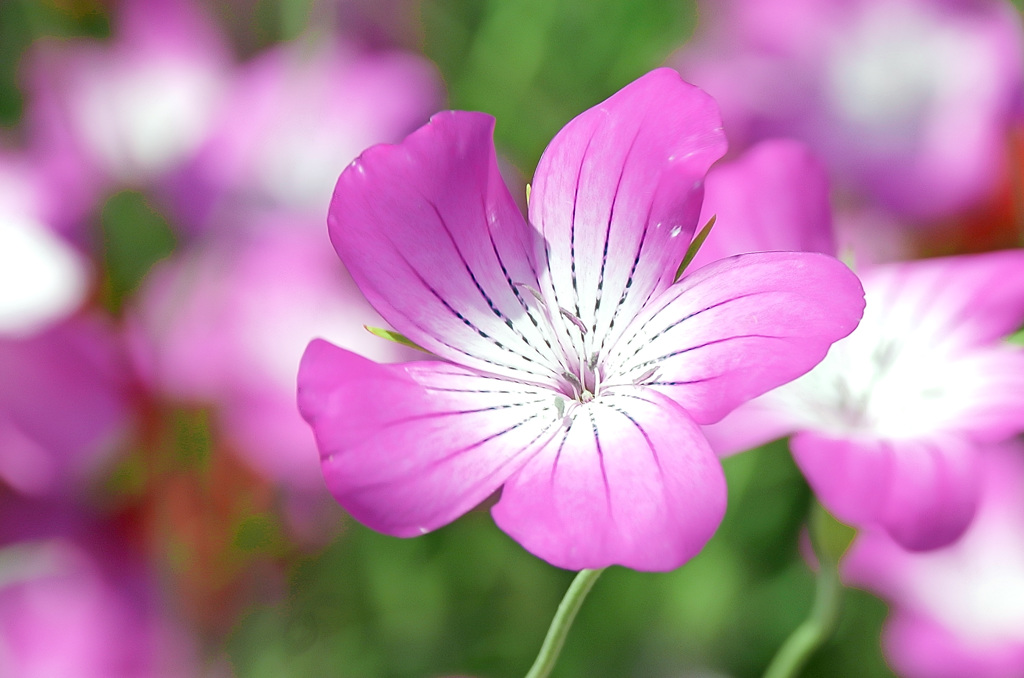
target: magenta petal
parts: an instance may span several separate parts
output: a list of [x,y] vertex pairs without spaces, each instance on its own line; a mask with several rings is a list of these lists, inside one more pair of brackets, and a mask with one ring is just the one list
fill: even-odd
[[415,536],[449,523],[488,497],[554,434],[560,421],[550,393],[482,375],[445,363],[431,362],[379,365],[320,339],[310,343],[300,363],[298,382],[299,410],[315,432],[326,484],[339,503],[359,521],[376,530],[396,536]]
[[799,420],[789,408],[775,406],[770,400],[771,396],[748,401],[735,409],[719,421],[713,424],[702,426],[702,430],[718,456],[722,458],[746,451],[784,437],[790,434],[800,426]]
[[492,138],[494,119],[484,114],[450,111],[439,114],[400,144],[373,146],[341,174],[329,211],[328,224],[332,241],[352,276],[376,310],[401,333],[435,354],[464,365],[519,378],[550,379],[549,355],[537,351],[545,342],[535,324],[527,320],[529,293],[516,282],[536,288],[538,277],[530,260],[536,232],[526,223],[499,175]]
[[840,519],[859,527],[875,525],[883,528],[906,549],[921,550],[938,548],[954,542],[969,525],[977,508],[981,468],[977,448],[967,440],[951,437],[935,440],[856,440],[831,438],[803,431],[792,438],[791,445],[794,457],[822,504]]
[[576,409],[571,424],[566,427],[506,483],[500,502],[491,510],[498,525],[531,552],[557,566],[574,570],[620,564],[637,570],[660,571],[675,569],[694,556],[714,533],[725,510],[726,489],[720,465],[694,422],[678,406],[649,388],[604,396]]
[[700,208],[704,176],[711,164],[725,152],[726,144],[717,107],[708,95],[681,80],[676,72],[662,68],[643,76],[602,103],[575,118],[553,139],[538,164],[530,202],[530,219],[542,232],[548,246],[544,268],[550,271],[550,284],[558,305],[572,312],[598,335],[609,332],[617,315],[629,319],[653,292],[670,285],[694,232]]
[[1024,250],[1007,250],[982,254],[940,258],[882,266],[869,270],[865,275],[865,283],[873,300],[880,308],[877,313],[883,322],[898,322],[910,327],[920,336],[932,337],[934,348],[976,346],[996,340],[1018,329],[1024,321]]
[[699,223],[703,224],[716,216],[716,221],[711,233],[690,265],[691,271],[722,258],[743,253],[767,251],[806,251],[835,255],[836,249],[832,228],[827,171],[802,143],[786,139],[763,141],[734,161],[716,165],[708,174],[703,205]]
[[854,330],[865,307],[862,288],[854,273],[836,259],[816,253],[773,252],[742,255],[715,262],[687,276],[644,309],[626,331],[630,339],[614,347],[612,360],[628,366],[624,371],[634,374],[656,370],[646,383],[677,401],[701,424],[714,423],[743,402],[798,377],[821,361],[831,344]]

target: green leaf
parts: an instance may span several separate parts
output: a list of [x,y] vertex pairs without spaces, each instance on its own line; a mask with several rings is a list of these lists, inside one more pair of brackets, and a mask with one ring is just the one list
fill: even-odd
[[376,327],[364,325],[364,328],[372,334],[381,338],[418,350],[429,353],[429,351],[421,347],[410,340],[403,335],[394,331]]
[[691,242],[685,255],[675,274],[674,282],[678,281],[687,267],[693,260],[708,236],[716,220],[717,215],[713,215],[707,223]]
[[133,191],[125,191],[111,197],[104,205],[100,215],[105,281],[106,305],[111,311],[118,312],[126,299],[137,287],[154,263],[169,256],[176,248],[176,237],[167,219],[151,206],[144,195]]
[[810,518],[810,532],[815,551],[819,558],[833,564],[838,563],[855,538],[856,534],[856,529],[839,521],[818,503],[815,502]]
[[1023,329],[1010,336],[1006,339],[1011,343],[1019,345],[1024,345],[1024,329]]

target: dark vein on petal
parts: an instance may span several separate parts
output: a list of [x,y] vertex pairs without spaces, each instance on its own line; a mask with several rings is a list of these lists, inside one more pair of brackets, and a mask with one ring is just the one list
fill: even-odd
[[614,524],[614,517],[612,511],[612,505],[611,492],[606,469],[596,421],[593,414],[593,408],[587,410],[587,414],[590,419],[603,482],[605,489],[606,500],[608,508],[608,514]]
[[605,232],[601,266],[598,281],[594,309],[594,320],[591,332],[597,333],[597,326],[598,312],[602,296],[612,225],[614,219],[616,205],[626,168],[640,134],[640,128],[637,128],[623,161],[613,194]]
[[729,298],[710,305],[693,312],[663,328],[653,335],[649,337],[644,334],[644,330],[662,313],[668,309],[681,295],[674,297],[659,309],[638,328],[633,333],[619,351],[619,355],[623,355],[638,341],[642,342],[623,362],[638,355],[640,351],[665,334],[683,323],[704,313],[724,306],[732,302],[763,294],[771,294],[775,291],[760,291]]
[[476,409],[435,411],[398,418],[382,424],[378,430],[382,431],[406,424],[418,421],[423,421],[435,418],[443,418],[461,415],[476,414],[536,405],[546,402],[548,399],[544,397],[538,397],[535,399],[521,402],[497,404]]
[[[514,324],[494,302],[490,296],[483,288],[461,250],[444,217],[435,203],[424,196],[424,200],[430,205],[449,239],[451,245],[475,287],[490,309],[507,327],[515,331]],[[486,334],[445,302],[446,306],[452,310],[465,323],[474,329],[479,334],[490,341],[496,346],[532,363],[534,359]],[[544,358],[548,357],[543,354],[520,334],[516,332],[520,339],[540,357]]]
[[[511,369],[519,370],[542,379],[549,376],[529,369],[524,366],[514,366],[504,363],[469,352],[464,349],[453,345],[443,340],[434,333],[414,322],[406,315],[408,321],[422,331],[428,336],[439,343],[459,353],[475,360],[479,360],[506,370]],[[500,348],[505,349],[505,347],[478,328],[468,319],[450,305],[444,297],[437,292],[415,268],[406,260],[410,270],[424,287],[453,315],[476,334],[494,344]],[[532,363],[531,359],[521,356],[526,360]]]
[[[533,325],[538,331],[542,339],[550,350],[554,350],[549,340],[541,328],[540,324],[509,273],[496,243],[492,229],[487,228],[488,236],[495,256],[498,262],[506,283]],[[532,345],[522,332],[507,318],[505,323],[512,329],[528,344]],[[539,279],[532,262],[526,256],[526,264],[530,268],[534,281]],[[486,214],[486,203],[484,209]]]
[[572,206],[570,230],[570,251],[571,279],[573,291],[573,302],[577,318],[581,315],[579,303],[579,295],[577,283],[575,247],[576,213],[583,170],[594,136],[593,130],[582,155],[577,173]]
[[[457,449],[422,466],[417,466],[402,474],[377,481],[360,485],[357,491],[363,491],[405,481],[412,477],[426,473],[440,465],[446,464],[457,457],[474,450],[496,439],[520,428],[541,417],[544,411],[535,413],[528,417],[499,431],[493,433],[473,443]],[[561,422],[551,422],[543,428],[540,435],[535,436],[533,440],[537,440],[554,425]],[[511,454],[503,464],[507,464],[519,455]],[[528,446],[523,446],[522,451],[528,450]]]
[[[609,403],[606,406],[617,412],[631,422],[634,427],[638,430],[646,442],[652,454],[656,466],[660,475],[664,477],[664,472],[653,441],[643,427],[629,414],[624,410],[617,406]],[[637,397],[637,399],[649,404],[656,405],[645,399]]]
[[606,340],[611,336],[616,322],[629,294],[634,281],[635,274],[641,259],[641,255],[648,236],[650,221],[653,209],[653,201],[648,208],[648,213],[645,219],[644,226],[632,264],[630,271],[620,297],[611,317],[607,331],[602,336],[600,350],[604,349]]
[[692,385],[711,381],[720,377],[720,374],[713,377],[705,377],[693,380],[675,381],[656,381],[648,382],[643,385],[650,386],[656,386],[660,385],[665,386],[669,386]]
[[553,460],[550,477],[551,484],[554,484],[554,479],[559,463],[562,451],[566,443],[571,428],[574,422],[574,419],[570,419],[569,425],[564,430],[563,436],[556,451],[555,459]]
[[758,338],[763,339],[769,339],[790,340],[791,336],[782,336],[755,334],[750,334],[746,335],[737,335],[713,340],[697,345],[683,349],[678,350],[660,357],[648,360],[632,368],[637,369],[666,360],[673,357],[706,347],[740,339]]

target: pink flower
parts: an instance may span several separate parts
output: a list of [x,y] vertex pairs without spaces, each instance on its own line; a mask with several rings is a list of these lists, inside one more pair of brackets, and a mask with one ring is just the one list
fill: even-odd
[[934,218],[968,207],[995,191],[1007,160],[1010,129],[1020,122],[1024,48],[1019,12],[1008,2],[995,0],[718,0],[702,3],[702,24],[695,39],[673,59],[683,76],[707,90],[720,102],[731,143],[742,147],[773,135],[803,139],[825,160],[839,190],[911,218]]
[[464,112],[443,112],[399,145],[374,147],[345,170],[338,182],[327,223],[336,249],[368,300],[398,331],[443,360],[381,366],[320,340],[309,345],[299,369],[299,407],[316,432],[327,486],[346,509],[371,528],[400,537],[423,534],[455,519],[502,487],[502,495],[492,511],[499,526],[533,553],[560,567],[575,569],[620,564],[643,570],[672,570],[697,553],[718,526],[726,501],[721,468],[697,424],[716,421],[741,402],[797,376],[819,361],[833,341],[851,332],[862,310],[862,290],[851,272],[831,257],[804,253],[767,253],[722,260],[674,280],[697,224],[705,173],[726,148],[716,108],[711,98],[664,69],[652,72],[568,124],[551,142],[536,171],[527,222],[498,176],[490,116]]
[[48,678],[56,676],[75,676],[79,678],[157,678],[195,675],[195,651],[185,633],[173,625],[158,609],[159,599],[153,583],[137,561],[123,554],[124,549],[91,536],[89,547],[66,537],[5,544],[0,553],[4,568],[0,588],[0,674],[25,678]]
[[986,451],[980,458],[981,500],[975,520],[960,540],[946,548],[925,553],[907,552],[881,531],[873,530],[862,533],[844,560],[844,577],[853,584],[874,591],[891,602],[894,610],[883,632],[883,650],[897,672],[907,678],[1014,678],[1024,675],[1024,459],[1020,445],[1009,445]]
[[803,377],[748,403],[707,431],[717,450],[729,454],[792,432],[791,447],[796,461],[822,503],[841,520],[857,526],[882,528],[907,549],[929,549],[946,545],[961,535],[973,516],[977,502],[980,449],[1024,431],[1024,349],[1001,341],[1024,321],[1024,249],[877,266],[861,272],[868,306],[857,330],[831,348],[825,360]]
[[60,203],[58,194],[42,177],[38,165],[19,155],[0,153],[0,341],[15,336],[27,336],[38,332],[70,315],[83,305],[91,287],[92,270],[86,258],[60,237],[49,221],[59,219],[58,208],[51,207],[49,203]]
[[116,334],[103,319],[80,314],[28,337],[0,337],[0,454],[0,479],[23,494],[66,499],[80,497],[110,461],[128,433],[132,422],[127,365]]
[[444,97],[435,69],[424,58],[400,52],[364,52],[334,39],[315,43],[301,42],[264,51],[243,68],[232,85],[207,143],[176,181],[180,195],[179,210],[201,226],[211,219],[218,223],[237,214],[239,207],[284,208],[316,216],[311,222],[321,224],[323,206],[328,203],[338,174],[361,150],[375,143],[396,141],[423,123]]
[[816,252],[832,255],[836,253],[826,170],[803,143],[787,139],[772,139],[757,144],[732,161],[717,163],[708,173],[700,220],[701,225],[715,216],[715,225],[690,265],[697,267],[740,253],[771,251],[793,251]]
[[28,61],[29,128],[36,146],[53,156],[63,156],[68,163],[83,164],[106,181],[143,187],[188,159],[206,138],[227,82],[231,57],[215,27],[191,0],[125,0],[113,18],[115,38],[109,43],[84,40],[59,42],[51,39],[35,45]]

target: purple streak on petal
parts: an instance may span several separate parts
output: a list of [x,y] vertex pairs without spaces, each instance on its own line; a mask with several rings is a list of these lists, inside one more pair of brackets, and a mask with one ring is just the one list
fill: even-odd
[[976,446],[965,439],[947,436],[932,440],[920,439],[902,440],[838,439],[804,431],[794,436],[791,442],[794,457],[822,504],[842,520],[859,527],[875,526],[884,529],[905,548],[916,550],[933,549],[948,545],[961,536],[973,518],[977,505],[981,469]]
[[713,217],[717,218],[709,236],[690,265],[691,271],[730,255],[762,251],[805,251],[836,255],[836,247],[831,225],[831,212],[826,171],[805,146],[797,141],[778,139],[760,143],[732,162],[716,165],[708,174],[703,205],[699,223],[703,225]]
[[673,71],[659,68],[634,82],[601,104],[576,117],[552,141],[538,164],[530,202],[530,219],[545,235],[550,276],[544,287],[558,306],[578,310],[579,318],[600,337],[626,324],[615,317],[630,318],[652,293],[669,285],[695,230],[704,176],[711,164],[725,152],[725,141],[715,103],[701,91],[681,81]]
[[559,422],[552,392],[482,375],[447,363],[431,362],[379,365],[318,339],[309,345],[299,367],[299,409],[314,430],[320,450],[325,482],[334,496],[353,516],[373,529],[397,536],[414,536],[447,524],[485,499],[555,433]]
[[571,425],[506,482],[501,499],[492,511],[497,524],[530,551],[557,566],[569,569],[595,568],[618,564],[640,570],[660,571],[674,569],[693,557],[713,534],[725,510],[725,486],[721,468],[696,425],[679,406],[650,389],[628,389],[617,395],[604,395],[576,410]]
[[936,346],[969,347],[994,341],[1018,329],[1024,321],[1024,250],[1008,250],[983,254],[941,258],[876,267],[864,273],[864,280],[874,303],[883,305],[885,315],[900,319],[912,315],[918,319],[911,325],[918,333],[931,333]]
[[847,335],[855,328],[865,305],[859,280],[839,261],[821,254],[776,252],[743,255],[716,262],[685,277],[636,318],[626,334],[630,339],[613,347],[608,361],[620,365],[619,372],[627,374],[657,364],[659,377],[651,385],[680,404],[702,425],[716,422],[741,403],[800,376],[820,361],[833,342]]
[[433,353],[461,364],[540,383],[552,383],[558,372],[549,352],[538,350],[549,340],[515,283],[537,286],[538,277],[530,258],[536,234],[523,218],[499,175],[492,139],[493,119],[482,114],[449,111],[434,116],[430,123],[408,137],[401,145],[376,145],[349,166],[338,180],[328,219],[332,242],[359,286],[371,303],[397,330]]
[[934,415],[944,429],[958,431],[979,441],[998,442],[1014,436],[1024,431],[1024,348],[1007,345],[996,345],[950,361],[943,369],[948,391],[934,404]]

